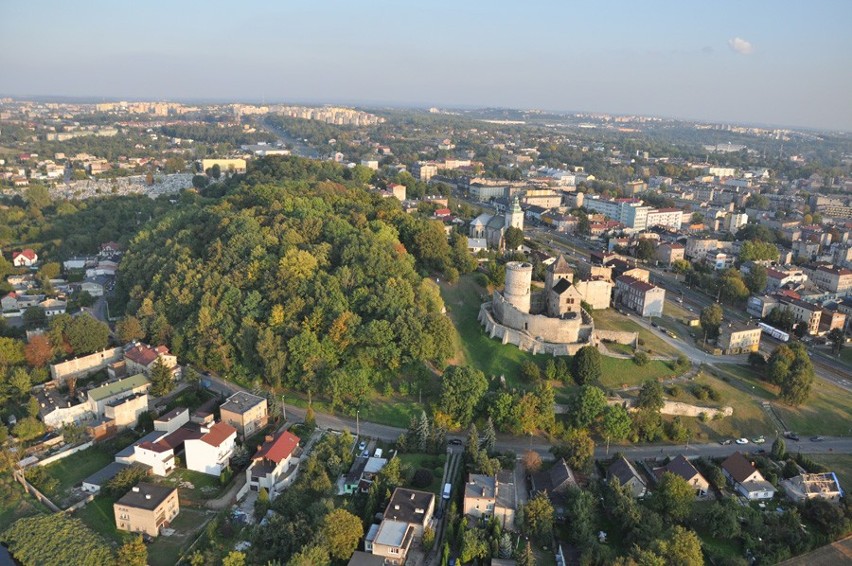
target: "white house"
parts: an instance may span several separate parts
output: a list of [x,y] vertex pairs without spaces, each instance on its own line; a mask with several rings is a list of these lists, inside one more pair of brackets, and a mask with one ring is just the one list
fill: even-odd
[[12,262],[15,267],[30,267],[34,265],[38,262],[38,254],[33,250],[28,248],[18,252],[12,252]]
[[739,452],[735,452],[724,461],[721,466],[725,476],[732,484],[738,493],[750,500],[771,499],[775,494],[776,490],[770,482],[766,481],[752,463]]
[[135,461],[145,465],[150,466],[153,474],[161,476],[165,476],[171,473],[175,469],[174,450],[161,440],[156,442],[147,441],[135,446],[134,451]]
[[267,488],[270,498],[274,497],[275,486],[285,480],[294,478],[299,462],[300,449],[298,444],[300,439],[289,431],[285,431],[274,437],[268,435],[265,441],[252,458],[252,463],[246,471],[246,478],[251,490],[258,491],[262,488]]
[[201,432],[205,434],[199,439],[190,438],[185,441],[185,462],[188,469],[211,475],[218,476],[228,464],[234,449],[237,432],[235,428],[222,421],[210,427],[202,427]]

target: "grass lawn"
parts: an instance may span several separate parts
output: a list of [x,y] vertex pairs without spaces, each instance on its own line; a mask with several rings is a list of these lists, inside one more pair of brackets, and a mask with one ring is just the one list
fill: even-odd
[[801,407],[791,407],[778,400],[777,395],[778,388],[761,380],[759,374],[747,366],[741,365],[726,364],[718,366],[721,374],[729,377],[734,376],[751,389],[751,393],[763,399],[772,401],[773,407],[788,429],[801,434],[818,434],[832,436],[849,435],[852,428],[852,394],[846,390],[820,379],[815,380],[809,399]]
[[409,485],[417,469],[421,468],[430,469],[433,473],[433,478],[431,484],[425,488],[417,488],[437,494],[435,495],[441,495],[443,488],[441,483],[443,475],[443,470],[446,460],[446,454],[440,454],[436,455],[430,454],[409,453],[407,454],[398,454],[402,464],[409,469],[407,480]]
[[11,474],[5,474],[0,477],[0,533],[7,528],[18,519],[42,513],[46,513],[49,511],[43,505],[34,498],[28,495],[20,484],[12,478]]
[[637,332],[642,344],[643,349],[648,350],[657,355],[676,357],[681,353],[678,350],[670,345],[653,332],[636,323],[631,319],[634,315],[628,316],[620,314],[615,309],[595,310],[593,316],[595,323],[595,327],[604,330],[622,331],[631,332]]
[[[407,427],[412,416],[419,417],[422,411],[427,409],[426,403],[421,404],[410,398],[397,395],[390,397],[381,396],[378,392],[374,392],[369,400],[360,410],[360,418],[367,421],[390,426]],[[290,393],[284,395],[285,402],[303,408],[308,406],[307,399]],[[340,413],[340,411],[332,411],[329,404],[323,400],[313,399],[312,404],[315,411],[329,413]],[[344,413],[351,417],[355,417],[354,407],[351,412]]]
[[101,469],[114,460],[114,452],[105,450],[103,446],[96,445],[86,450],[80,451],[68,457],[46,466],[45,469],[49,475],[59,481],[57,493],[61,494],[78,484],[85,478]]
[[191,543],[212,515],[197,510],[183,508],[169,527],[177,531],[173,536],[160,536],[148,546],[148,563],[152,566],[171,566],[177,563],[183,549]]
[[653,360],[642,366],[637,365],[632,359],[621,359],[601,356],[601,363],[602,377],[599,383],[605,388],[619,388],[623,386],[634,386],[641,385],[645,380],[674,377],[675,373],[667,362]]
[[206,501],[220,496],[226,487],[220,484],[218,476],[214,476],[182,468],[178,468],[166,478],[156,478],[156,483],[173,487],[178,487],[181,506],[188,506],[203,507]]
[[848,454],[814,454],[808,456],[813,460],[829,468],[829,470],[835,472],[842,487],[845,491],[852,489],[852,455]]
[[115,526],[115,517],[113,507],[116,499],[105,495],[99,495],[84,507],[73,513],[84,522],[87,526],[108,540],[113,541],[118,544],[123,544],[128,534],[118,531]]

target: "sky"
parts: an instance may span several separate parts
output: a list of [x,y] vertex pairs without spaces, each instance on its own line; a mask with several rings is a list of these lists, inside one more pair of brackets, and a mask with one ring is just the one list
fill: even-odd
[[648,115],[713,121],[852,130],[852,0],[722,0],[562,1],[444,0],[321,0],[231,1],[149,0],[132,2],[84,0],[77,2],[31,0],[4,3],[0,15],[0,94],[10,96],[62,96],[112,99],[217,100],[449,107],[493,107]]

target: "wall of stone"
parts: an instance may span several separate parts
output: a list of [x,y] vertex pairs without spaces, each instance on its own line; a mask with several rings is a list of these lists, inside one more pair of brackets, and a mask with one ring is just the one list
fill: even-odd
[[[671,401],[665,401],[663,407],[660,411],[661,414],[677,416],[699,417],[703,412],[709,418],[730,416],[734,413],[732,407],[723,407],[719,409],[697,406],[679,402]],[[606,402],[610,405],[626,405],[629,411],[636,411],[632,406],[633,401],[629,399],[613,398],[609,398]]]
[[620,344],[635,346],[638,338],[638,333],[634,332],[620,331],[614,331],[596,329],[594,333],[598,341],[609,341]]
[[523,351],[530,352],[534,354],[547,354],[557,356],[572,356],[582,347],[588,344],[588,338],[592,336],[593,328],[585,325],[581,326],[578,333],[580,337],[585,336],[585,340],[574,343],[554,343],[538,340],[528,333],[511,328],[499,323],[493,315],[492,303],[485,303],[480,307],[479,320],[484,326],[486,333],[493,339],[499,339],[504,344],[513,344]]
[[543,342],[562,343],[575,343],[580,341],[580,328],[583,324],[580,316],[571,319],[553,318],[542,315],[537,315],[521,312],[506,300],[499,292],[494,292],[492,306],[495,319],[501,324],[510,328],[524,332],[535,338],[540,338]]
[[578,281],[575,286],[585,302],[589,304],[594,310],[609,308],[612,295],[612,282],[601,280],[596,280],[592,281]]

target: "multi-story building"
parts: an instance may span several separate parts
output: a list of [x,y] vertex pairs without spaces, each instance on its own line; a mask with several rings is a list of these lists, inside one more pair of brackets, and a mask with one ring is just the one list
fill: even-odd
[[298,468],[301,451],[298,444],[300,439],[289,431],[284,431],[275,436],[267,436],[264,442],[252,458],[252,463],[246,471],[246,479],[252,491],[258,491],[262,488],[267,489],[270,499],[275,497],[278,487],[285,487],[289,484],[285,480],[294,478],[296,469]]
[[685,250],[685,258],[692,260],[699,260],[704,258],[709,253],[715,253],[719,248],[719,242],[717,239],[697,238],[689,238],[686,243]]
[[804,324],[807,329],[807,334],[816,336],[819,332],[819,327],[822,309],[817,305],[798,299],[787,297],[781,297],[779,300],[779,306],[788,308],[791,312],[796,323],[800,324]]
[[134,487],[114,504],[114,516],[117,529],[134,533],[141,532],[153,537],[158,536],[161,528],[168,527],[171,521],[178,515],[180,508],[177,488],[145,483],[141,483]]
[[662,316],[665,299],[665,289],[637,279],[629,275],[623,275],[615,279],[615,304],[622,305],[643,317]]
[[667,265],[671,265],[675,261],[684,259],[685,252],[685,248],[682,244],[674,243],[662,243],[656,249],[656,256],[657,260]]
[[91,412],[98,416],[104,416],[107,404],[128,397],[141,393],[147,393],[152,385],[146,376],[138,374],[120,380],[111,382],[96,388],[89,390],[87,394]]
[[513,472],[502,471],[494,476],[479,474],[470,474],[465,487],[463,506],[463,514],[477,519],[493,517],[497,518],[503,528],[513,528],[518,501]]
[[741,325],[730,324],[721,328],[718,344],[725,355],[733,355],[748,352],[758,352],[762,332],[760,328]]
[[146,392],[135,393],[135,394],[112,401],[108,403],[104,406],[104,418],[114,421],[113,426],[119,429],[130,428],[137,426],[139,417],[149,409],[149,399]]
[[221,474],[222,470],[228,466],[230,458],[233,453],[237,432],[235,428],[222,421],[210,427],[202,426],[200,432],[204,435],[199,438],[190,438],[185,441],[185,460],[187,469],[211,475],[217,476]]
[[236,158],[232,159],[202,159],[202,171],[207,171],[217,165],[218,165],[222,173],[226,173],[230,171],[237,173],[245,173],[246,169],[246,160],[241,158]]
[[662,226],[670,228],[674,230],[680,230],[682,225],[683,215],[683,211],[675,208],[663,208],[651,210],[647,213],[646,227],[649,228],[656,226]]
[[834,293],[844,294],[852,290],[852,269],[842,268],[831,266],[819,266],[813,272],[813,282],[821,289]]
[[788,284],[792,284],[796,285],[804,283],[808,280],[808,276],[803,270],[796,268],[779,267],[777,268],[767,268],[767,284],[766,288],[767,292],[773,292]]
[[435,163],[420,161],[413,164],[411,168],[411,172],[414,177],[422,181],[428,181],[438,173],[438,167]]
[[221,420],[234,427],[243,438],[249,437],[267,425],[268,419],[268,404],[265,398],[241,391],[234,394],[225,401],[220,407]]
[[431,493],[397,487],[393,493],[386,509],[381,523],[372,544],[372,555],[383,557],[386,564],[405,564],[408,552],[413,541],[422,537],[425,527],[430,524],[434,512],[435,502],[435,495]]

